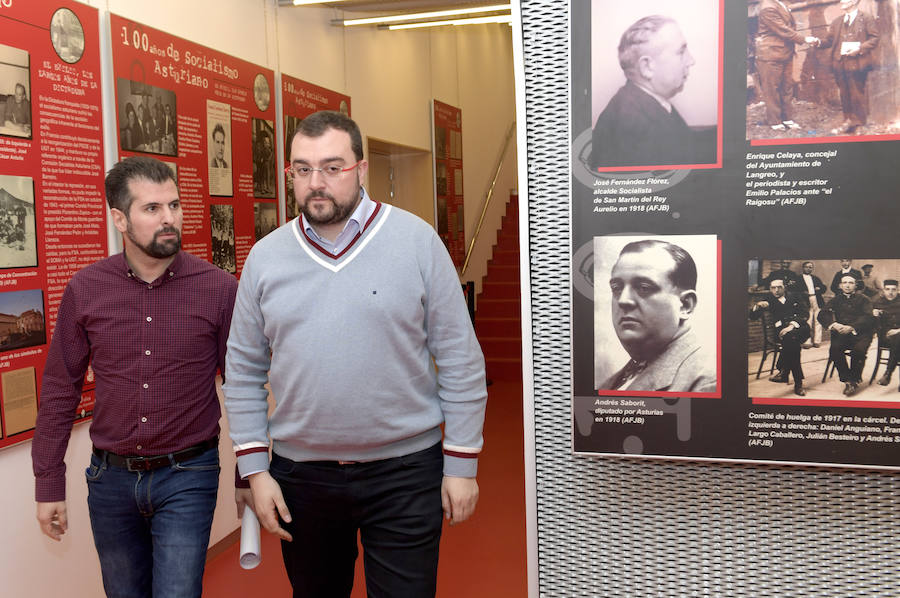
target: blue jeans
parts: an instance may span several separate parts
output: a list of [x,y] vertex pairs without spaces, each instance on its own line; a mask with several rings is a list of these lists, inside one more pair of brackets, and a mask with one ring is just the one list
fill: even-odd
[[346,598],[350,596],[354,577],[354,563],[357,556],[357,531],[363,547],[367,594],[370,598],[431,598],[435,596],[439,546],[442,527],[441,491],[443,460],[441,445],[437,444],[431,448],[405,456],[377,461],[342,465],[336,462],[296,462],[274,454],[269,471],[279,484],[292,518],[291,523],[280,522],[293,536],[293,542],[282,542],[282,555],[295,598]]
[[104,587],[108,598],[199,598],[218,486],[219,468],[218,450],[215,446],[198,457],[145,472],[132,472],[109,464],[92,454],[90,467],[86,471],[89,513],[94,539],[101,566]]

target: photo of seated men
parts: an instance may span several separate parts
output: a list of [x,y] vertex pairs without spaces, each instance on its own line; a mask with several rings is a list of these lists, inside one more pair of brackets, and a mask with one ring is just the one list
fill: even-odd
[[[673,14],[672,3],[655,1],[638,3],[634,5],[595,0],[591,4],[592,34],[591,73],[592,134],[589,167],[593,169],[644,166],[672,166],[713,164],[717,163],[719,76],[718,2],[714,0],[687,0],[678,3],[678,11]],[[692,18],[678,18],[689,13]]]
[[0,44],[0,135],[19,137],[31,137],[32,131],[32,101],[30,84],[29,53],[23,50]]
[[898,118],[900,100],[896,99],[898,56],[896,52],[897,34],[894,24],[900,16],[900,4],[875,0],[827,0],[812,2],[793,0],[748,0],[748,50],[747,139],[762,139],[804,137],[854,137],[900,133]]
[[[751,260],[749,264],[748,309],[748,391],[750,397],[795,399],[799,396],[819,400],[866,402],[867,406],[896,407],[900,398],[894,388],[888,388],[900,357],[900,302],[898,295],[900,259],[841,259],[811,259]],[[863,264],[861,271],[855,264]]]
[[679,393],[683,396],[715,396],[718,390],[717,363],[717,253],[716,238],[710,235],[678,236],[640,237],[622,236],[594,238],[594,317],[595,385],[600,392],[651,394]]

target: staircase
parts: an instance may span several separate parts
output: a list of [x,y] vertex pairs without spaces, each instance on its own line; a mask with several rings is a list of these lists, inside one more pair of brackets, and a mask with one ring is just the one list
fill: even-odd
[[511,195],[492,254],[482,286],[482,291],[478,296],[476,302],[475,330],[486,360],[487,376],[489,380],[521,380],[522,374],[521,347],[521,307],[519,257],[518,214],[518,195]]

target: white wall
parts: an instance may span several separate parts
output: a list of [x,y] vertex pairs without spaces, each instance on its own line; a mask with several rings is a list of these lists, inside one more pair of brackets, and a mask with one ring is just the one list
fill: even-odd
[[[429,104],[432,98],[460,107],[463,114],[466,232],[471,237],[505,130],[514,117],[514,103],[511,34],[508,25],[493,25],[407,32],[378,31],[370,28],[348,31],[330,25],[330,20],[341,16],[340,11],[324,8],[278,8],[275,0],[160,0],[139,3],[132,0],[87,0],[85,4],[120,15],[272,69],[351,96],[353,115],[366,135],[404,145],[431,150]],[[97,558],[93,547],[86,507],[86,488],[83,475],[91,448],[87,423],[75,427],[65,460],[68,464],[67,489],[70,530],[59,545],[41,535],[36,524],[29,442],[0,451],[0,475],[5,482],[0,520],[5,541],[0,544],[0,570],[4,596],[91,598],[103,595]],[[227,437],[227,423],[223,417],[220,450],[223,471],[211,541],[215,544],[237,528],[232,492],[234,460]],[[481,257],[475,259],[465,278],[481,277],[493,238],[493,229],[487,228],[477,250]],[[515,184],[515,150],[508,157],[504,180],[497,186],[497,199],[505,201]],[[500,201],[495,208],[499,215],[504,203]]]

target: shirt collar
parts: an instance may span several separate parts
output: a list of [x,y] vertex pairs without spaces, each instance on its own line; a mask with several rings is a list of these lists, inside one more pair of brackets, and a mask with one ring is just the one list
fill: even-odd
[[640,89],[649,95],[659,103],[667,112],[671,113],[673,109],[671,103],[661,96],[657,94],[651,90],[647,87],[635,81],[635,85]]
[[[175,257],[164,272],[157,280],[149,281],[149,284],[158,285],[176,276],[181,271],[183,273],[185,266],[184,250],[179,250]],[[123,250],[118,256],[116,267],[126,277],[134,280],[142,284],[147,284],[147,282],[140,279],[133,271],[129,265]]]
[[309,223],[304,214],[300,215],[302,226],[308,236],[318,244],[334,253],[338,253],[345,248],[362,229],[375,210],[376,204],[368,195],[364,187],[360,187],[361,200],[346,222],[344,227],[333,243],[320,236]]

